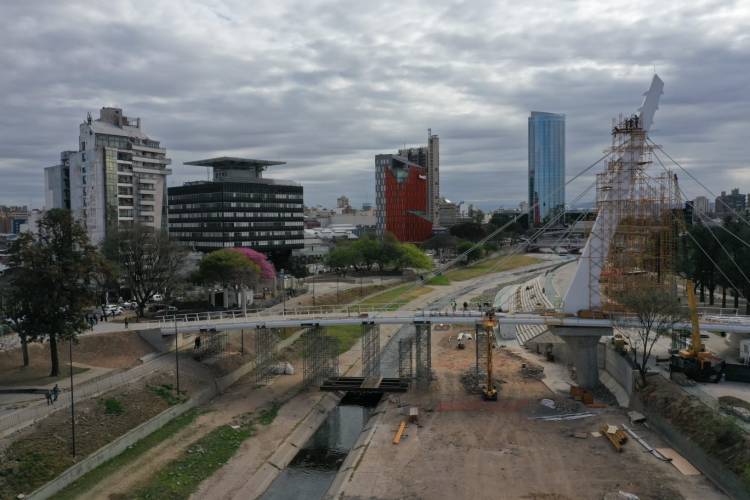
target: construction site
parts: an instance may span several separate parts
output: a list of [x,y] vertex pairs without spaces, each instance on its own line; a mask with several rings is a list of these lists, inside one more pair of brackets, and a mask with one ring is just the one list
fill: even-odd
[[[254,314],[174,316],[121,331],[113,324],[83,336],[69,375],[80,387],[77,397],[64,391],[57,406],[43,404],[37,394],[4,391],[0,413],[0,498],[391,499],[702,499],[747,498],[750,487],[750,391],[736,349],[750,331],[744,319],[714,318],[698,310],[693,284],[678,272],[680,234],[684,233],[683,197],[677,176],[657,156],[660,148],[647,138],[664,84],[655,74],[639,112],[621,116],[611,123],[612,145],[587,171],[603,162],[590,187],[596,194],[596,219],[580,255],[524,254],[509,248],[474,276],[437,286],[422,278],[404,286],[402,303],[378,302],[381,290],[357,304],[324,308],[291,303]],[[79,436],[77,455],[67,456],[70,411]],[[645,297],[655,303],[669,297],[674,310],[637,303]],[[0,372],[10,381],[16,372],[0,357]],[[30,462],[48,464],[48,472],[40,473]],[[537,231],[537,237],[556,222],[554,218]],[[120,345],[116,355],[104,346]]]

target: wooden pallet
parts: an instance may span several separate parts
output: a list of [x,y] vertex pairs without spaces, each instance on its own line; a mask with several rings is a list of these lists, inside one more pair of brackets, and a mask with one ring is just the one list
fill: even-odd
[[622,452],[623,445],[627,442],[628,438],[627,434],[621,429],[615,427],[616,430],[612,432],[611,426],[604,424],[600,429],[601,434],[605,436],[612,444],[617,452]]

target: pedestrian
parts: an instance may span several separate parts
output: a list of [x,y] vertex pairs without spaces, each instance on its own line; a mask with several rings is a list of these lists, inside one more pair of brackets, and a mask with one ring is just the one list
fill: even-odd
[[60,391],[58,384],[55,384],[55,385],[52,390],[52,403],[56,402],[58,398]]
[[129,322],[127,316],[124,321],[125,328],[128,329],[129,327]]
[[108,318],[108,314],[106,308],[103,312],[103,321],[106,322],[108,321],[107,316]]
[[457,308],[457,304],[455,300],[454,300],[451,302],[452,312],[455,313]]
[[48,390],[50,389],[46,390],[45,395],[47,403],[47,405],[51,405],[52,403],[52,394],[50,390]]
[[469,303],[465,302],[463,304],[463,310],[465,313],[468,309],[468,304]]

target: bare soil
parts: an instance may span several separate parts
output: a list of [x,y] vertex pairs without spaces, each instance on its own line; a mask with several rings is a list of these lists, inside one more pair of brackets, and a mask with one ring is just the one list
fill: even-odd
[[[154,351],[152,347],[134,331],[119,332],[80,336],[77,343],[73,344],[73,358],[74,364],[114,369],[127,369],[139,363],[139,358]],[[46,385],[57,379],[48,377],[51,369],[49,344],[34,343],[29,345],[30,366],[22,368],[22,356],[20,348],[0,352],[0,386],[24,385]],[[58,345],[61,366],[68,363],[68,343],[64,342]]]
[[[432,499],[601,499],[605,494],[622,490],[638,495],[641,499],[726,498],[702,477],[684,477],[669,464],[661,463],[633,441],[627,443],[622,453],[617,453],[606,438],[593,438],[590,433],[604,424],[620,425],[629,422],[624,412],[613,408],[598,410],[596,417],[567,421],[539,421],[532,417],[560,413],[539,404],[543,397],[567,403],[567,396],[553,393],[538,378],[524,378],[521,372],[522,360],[507,349],[495,349],[493,368],[501,381],[498,402],[485,402],[477,395],[468,393],[461,382],[461,375],[474,364],[475,349],[472,342],[462,351],[442,338],[452,333],[434,332],[432,362],[436,378],[428,392],[412,392],[387,399],[372,439],[343,492],[343,499],[427,498]],[[419,425],[409,424],[400,445],[391,444],[394,433],[411,405],[420,407]],[[642,427],[638,430],[652,446],[662,445],[658,438]],[[565,412],[580,407],[571,400]]]
[[[116,438],[168,408],[169,404],[166,399],[148,388],[172,384],[174,379],[166,374],[160,374],[145,380],[110,392],[98,398],[87,400],[76,404],[76,458],[71,454],[71,421],[69,408],[59,410],[33,426],[9,437],[10,444],[0,452],[0,499],[14,498],[20,493],[27,494],[56,476],[79,460]],[[106,404],[108,400],[118,402]]]

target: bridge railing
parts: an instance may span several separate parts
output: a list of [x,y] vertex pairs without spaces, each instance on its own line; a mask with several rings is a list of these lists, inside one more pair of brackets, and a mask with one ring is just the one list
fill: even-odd
[[222,321],[227,322],[256,321],[265,318],[284,318],[289,317],[294,318],[307,317],[311,319],[328,317],[332,315],[339,317],[361,317],[365,318],[374,313],[386,313],[398,310],[413,312],[415,316],[475,316],[481,314],[477,311],[467,311],[459,310],[452,312],[447,309],[413,308],[384,303],[380,304],[327,305],[317,306],[295,306],[280,310],[260,309],[249,309],[245,312],[239,309],[234,310],[212,311],[166,315],[159,320],[159,324],[163,329],[175,325],[202,322]]

